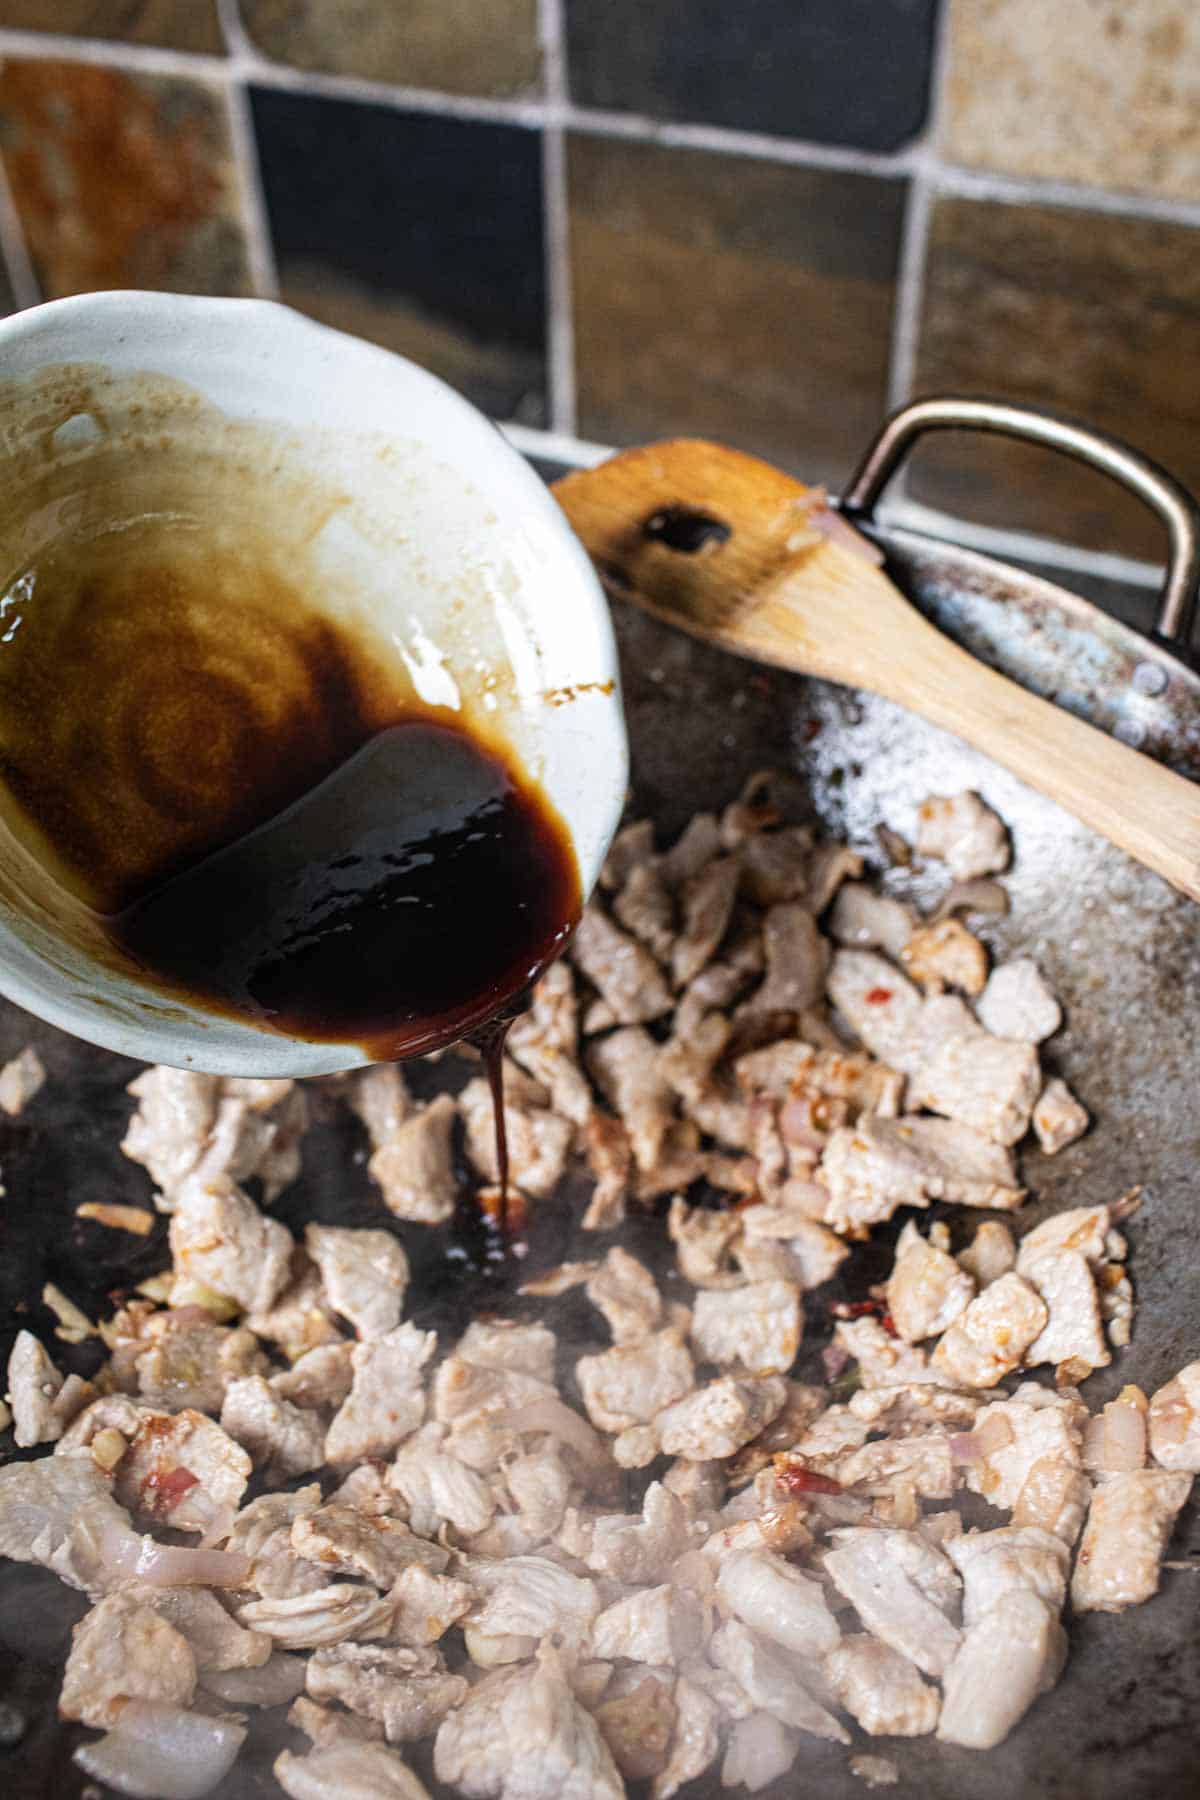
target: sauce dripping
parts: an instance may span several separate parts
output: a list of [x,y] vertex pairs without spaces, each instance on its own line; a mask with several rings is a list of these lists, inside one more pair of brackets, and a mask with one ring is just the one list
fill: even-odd
[[503,1018],[563,947],[581,909],[579,878],[569,834],[553,806],[507,750],[460,714],[420,703],[393,648],[314,608],[281,571],[254,556],[150,520],[139,527],[56,549],[8,584],[0,649],[0,775],[17,828],[102,926],[113,960],[164,993],[296,1038],[357,1044],[373,1060],[403,1059],[471,1037],[482,1045],[495,1103],[501,1187],[508,1190],[502,1087]]

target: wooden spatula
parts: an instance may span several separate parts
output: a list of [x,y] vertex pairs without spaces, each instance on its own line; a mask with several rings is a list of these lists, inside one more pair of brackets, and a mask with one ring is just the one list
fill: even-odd
[[674,440],[618,454],[594,469],[571,474],[556,483],[555,493],[610,592],[695,635],[751,659],[862,688],[897,701],[983,751],[1194,899],[1200,899],[1200,788],[985,666],[927,623],[872,560],[872,548],[824,505],[823,496],[757,458],[702,441]]

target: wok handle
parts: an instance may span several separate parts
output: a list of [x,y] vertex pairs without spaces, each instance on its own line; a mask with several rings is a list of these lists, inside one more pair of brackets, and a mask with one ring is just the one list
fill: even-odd
[[1113,478],[1148,504],[1167,527],[1169,552],[1156,627],[1159,637],[1189,646],[1200,582],[1200,504],[1176,478],[1150,459],[1115,437],[1045,410],[984,398],[933,397],[914,402],[891,415],[870,447],[842,497],[839,508],[849,518],[869,519],[888,482],[922,434],[942,430],[976,430],[1022,440],[1063,452]]

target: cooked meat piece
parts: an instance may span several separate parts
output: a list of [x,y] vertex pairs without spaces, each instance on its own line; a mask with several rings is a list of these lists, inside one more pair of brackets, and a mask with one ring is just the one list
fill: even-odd
[[828,1608],[822,1584],[769,1550],[741,1550],[720,1558],[715,1588],[725,1608],[762,1637],[802,1659],[819,1658],[839,1642],[840,1628]]
[[675,1013],[672,1036],[659,1052],[657,1073],[682,1099],[691,1104],[701,1100],[714,1084],[713,1072],[730,1039],[731,1026],[724,1014],[691,1008],[686,995]]
[[700,1360],[738,1368],[750,1374],[785,1373],[794,1363],[804,1327],[799,1288],[781,1280],[754,1282],[730,1291],[706,1290],[696,1295],[691,1330],[692,1343]]
[[297,1516],[290,1525],[291,1542],[296,1554],[325,1570],[326,1579],[332,1575],[367,1581],[382,1589],[389,1589],[409,1567],[416,1565],[436,1574],[445,1571],[450,1559],[448,1550],[415,1534],[403,1521],[385,1515],[371,1517],[346,1504],[331,1503]]
[[672,889],[678,888],[700,873],[703,867],[722,851],[723,843],[717,818],[711,813],[701,813],[693,816],[673,846],[658,858],[659,871],[664,882]]
[[584,910],[568,952],[577,969],[592,982],[620,1024],[634,1024],[660,1017],[672,1010],[673,1003],[669,987],[651,952],[612,922],[594,899]]
[[[713,859],[683,884],[681,900],[682,922],[680,934],[669,948],[672,975],[676,987],[684,987],[694,979],[713,956],[729,925],[740,879],[740,859],[736,856],[721,856]],[[668,902],[665,917],[670,918],[669,898],[664,887],[663,893]],[[671,928],[668,922],[666,933],[669,942]]]
[[794,1662],[739,1621],[730,1618],[714,1633],[709,1650],[713,1662],[734,1678],[752,1704],[795,1729],[826,1740],[849,1743],[849,1735],[840,1724],[799,1681]]
[[796,898],[807,898],[810,890],[810,867],[813,860],[812,833],[803,827],[786,827],[780,830],[756,832],[745,838],[741,848],[741,892],[758,907],[766,907]]
[[869,886],[854,882],[842,886],[835,901],[828,928],[836,942],[849,948],[864,950],[880,949],[897,961],[913,935],[917,922],[911,909],[897,900],[879,894]]
[[703,1689],[692,1681],[681,1676],[676,1682],[673,1695],[676,1713],[676,1723],[666,1767],[655,1779],[651,1790],[652,1800],[671,1800],[680,1788],[704,1773],[715,1760],[720,1748],[719,1708]]
[[983,1033],[965,1033],[944,1043],[923,1063],[913,1079],[908,1102],[913,1107],[925,1107],[963,1123],[997,1143],[1008,1146],[1016,1143],[1027,1132],[1042,1080],[1035,1046]]
[[1029,1590],[1004,1593],[996,1605],[966,1632],[960,1649],[945,1674],[942,1707],[937,1736],[944,1741],[976,1749],[989,1749],[1002,1742],[1037,1697],[1055,1684],[1066,1660],[1067,1640],[1053,1608]]
[[59,1716],[105,1730],[117,1722],[122,1705],[131,1698],[187,1707],[194,1693],[197,1679],[196,1661],[186,1639],[158,1614],[128,1594],[114,1593],[101,1600],[74,1629],[59,1699]]
[[973,1278],[979,1289],[983,1289],[1016,1266],[1016,1247],[1011,1231],[1003,1222],[984,1220],[976,1229],[970,1246],[960,1252],[957,1259],[961,1267]]
[[38,1339],[22,1329],[15,1338],[7,1369],[8,1390],[7,1398],[12,1410],[15,1441],[20,1448],[57,1441],[65,1429],[94,1396],[94,1388],[72,1376],[68,1384]]
[[943,1199],[974,1206],[1010,1209],[1019,1205],[1025,1191],[1017,1186],[1011,1158],[1001,1147],[956,1121],[906,1117],[895,1120],[871,1117],[832,1133],[819,1172],[831,1195],[825,1222],[838,1232],[864,1237],[868,1226],[889,1218],[900,1205],[922,1206],[930,1200]]
[[947,1542],[946,1552],[963,1579],[963,1627],[967,1630],[992,1610],[1002,1596],[1018,1590],[1036,1593],[1058,1615],[1064,1603],[1071,1557],[1067,1545],[1058,1537],[1041,1529],[1008,1526],[993,1531],[965,1533]]
[[597,1584],[572,1573],[547,1557],[529,1555],[497,1560],[473,1558],[463,1570],[479,1601],[472,1615],[473,1631],[485,1638],[525,1638],[537,1641],[552,1634],[556,1641],[578,1645],[592,1641],[591,1632],[602,1602]]
[[1200,1361],[1189,1364],[1154,1394],[1150,1404],[1148,1427],[1150,1449],[1155,1461],[1163,1468],[1174,1471],[1200,1472]]
[[936,923],[930,923],[915,931],[903,949],[900,959],[909,975],[929,993],[940,994],[947,985],[973,996],[982,994],[987,978],[987,955],[982,943],[956,918],[948,918]]
[[265,1203],[269,1205],[300,1171],[300,1141],[309,1121],[306,1094],[289,1082],[231,1078],[222,1080],[213,1123],[191,1175],[192,1180],[206,1184],[224,1179],[240,1183],[256,1177],[262,1182]]
[[297,1596],[256,1600],[242,1605],[237,1615],[243,1625],[266,1635],[283,1648],[293,1650],[340,1644],[349,1639],[371,1639],[386,1636],[391,1626],[394,1608],[390,1597],[358,1584],[336,1583]]
[[328,1306],[320,1274],[303,1249],[298,1247],[292,1257],[288,1284],[275,1302],[268,1309],[250,1314],[245,1323],[256,1337],[278,1344],[291,1362],[315,1348],[343,1342],[342,1334]]
[[302,1407],[335,1409],[340,1407],[350,1392],[353,1376],[352,1354],[354,1346],[348,1342],[319,1346],[300,1355],[289,1369],[280,1371],[268,1377],[270,1386],[280,1397]]
[[672,1329],[618,1344],[606,1352],[580,1358],[575,1365],[576,1380],[588,1415],[598,1429],[618,1433],[633,1425],[647,1423],[691,1391],[694,1380],[692,1359],[678,1330]]
[[930,1369],[928,1354],[887,1331],[878,1318],[867,1317],[838,1322],[834,1333],[834,1347],[845,1351],[857,1362],[862,1386],[888,1388],[907,1383],[937,1383],[942,1378]]
[[907,1383],[885,1387],[860,1387],[849,1398],[847,1405],[851,1414],[875,1430],[889,1430],[898,1435],[912,1437],[912,1426],[970,1427],[981,1407],[979,1396],[923,1382]]
[[452,1152],[452,1134],[456,1111],[455,1101],[443,1093],[401,1124],[376,1150],[369,1163],[368,1172],[378,1185],[385,1204],[396,1217],[418,1223],[437,1224],[445,1222],[453,1213],[457,1195]]
[[216,1325],[201,1309],[169,1309],[147,1317],[138,1336],[144,1347],[133,1362],[139,1394],[150,1406],[170,1411],[192,1408],[202,1412],[219,1413],[229,1382],[251,1375],[268,1374],[271,1368],[253,1333],[243,1327],[235,1330]]
[[390,1592],[395,1611],[390,1637],[397,1643],[416,1648],[431,1645],[443,1636],[450,1626],[463,1618],[470,1609],[474,1599],[472,1588],[465,1582],[431,1572],[419,1562],[414,1562],[402,1572]]
[[1002,1276],[973,1301],[944,1334],[932,1354],[931,1367],[958,1386],[982,1388],[991,1387],[1016,1368],[1049,1320],[1049,1309],[1031,1285],[1014,1272]]
[[496,1670],[473,1687],[461,1706],[443,1721],[434,1744],[434,1769],[439,1781],[454,1787],[469,1800],[623,1800],[625,1786],[597,1725],[575,1697],[553,1657],[528,1667]]
[[11,1117],[20,1116],[27,1104],[40,1090],[46,1080],[46,1071],[38,1053],[30,1046],[26,1046],[0,1069],[0,1110]]
[[939,1692],[924,1681],[915,1665],[906,1657],[866,1632],[845,1637],[827,1658],[824,1668],[840,1704],[869,1735],[920,1736],[935,1730],[940,1704]]
[[[788,1196],[786,1184],[776,1203],[748,1206],[741,1215],[746,1243],[757,1241],[763,1243],[784,1242],[803,1289],[814,1289],[830,1279],[849,1254],[849,1247],[835,1233],[805,1214]],[[822,1209],[828,1201],[822,1189]]]
[[589,1170],[596,1180],[596,1185],[581,1223],[581,1229],[592,1231],[609,1230],[623,1222],[633,1169],[633,1152],[628,1132],[623,1122],[595,1107],[588,1118],[585,1130],[584,1151]]
[[368,1456],[386,1456],[419,1426],[426,1415],[422,1371],[436,1349],[436,1333],[419,1331],[410,1323],[405,1323],[379,1338],[357,1344],[352,1355],[353,1380],[350,1394],[330,1425],[325,1445],[325,1458],[332,1463],[350,1463]]
[[439,1424],[428,1424],[415,1433],[397,1454],[388,1475],[389,1484],[401,1495],[409,1510],[410,1524],[419,1535],[433,1537],[444,1523],[468,1537],[485,1529],[492,1517],[497,1503],[487,1482],[443,1448],[447,1428]]
[[675,1111],[675,1095],[658,1068],[659,1049],[647,1032],[637,1026],[617,1030],[593,1045],[588,1054],[589,1067],[596,1081],[626,1126],[638,1169],[647,1170],[655,1166]]
[[1034,1463],[1021,1487],[1012,1515],[1012,1524],[1019,1527],[1031,1526],[1051,1532],[1071,1547],[1078,1538],[1091,1497],[1092,1484],[1082,1470],[1058,1459],[1046,1458]]
[[623,887],[633,869],[654,856],[654,827],[652,821],[646,819],[631,823],[618,831],[611,844],[600,874],[599,883],[602,889],[613,890]]
[[741,1277],[729,1267],[728,1258],[733,1246],[742,1234],[743,1226],[740,1214],[691,1207],[678,1195],[672,1202],[668,1216],[668,1235],[676,1246],[679,1271],[685,1281],[702,1288],[732,1288],[740,1284]]
[[580,1125],[586,1125],[595,1106],[588,1084],[577,1064],[578,1036],[578,1012],[573,975],[569,964],[560,959],[544,973],[532,990],[530,1010],[516,1019],[509,1030],[505,1045],[513,1060],[548,1091],[552,1110]]
[[817,846],[813,854],[809,870],[806,902],[814,917],[819,917],[835,897],[844,881],[858,879],[863,871],[863,858],[844,844],[831,843]]
[[948,797],[932,796],[919,806],[916,848],[918,855],[943,860],[957,881],[966,881],[978,876],[1001,872],[1008,867],[1011,852],[1003,822],[972,790]]
[[266,1218],[241,1190],[226,1179],[206,1184],[189,1179],[176,1192],[176,1208],[170,1223],[169,1241],[176,1273],[234,1301],[243,1311],[253,1314],[265,1311],[278,1299],[289,1280],[293,1238],[280,1222]]
[[409,1275],[408,1261],[400,1242],[388,1231],[369,1229],[348,1229],[308,1223],[305,1232],[305,1243],[308,1254],[321,1273],[329,1306],[353,1325],[359,1337],[367,1339],[382,1337],[399,1323]]
[[958,1318],[974,1297],[974,1282],[950,1255],[928,1242],[910,1222],[903,1230],[897,1244],[896,1258],[886,1291],[888,1310],[899,1336],[911,1343],[941,1334]]
[[1105,1260],[1112,1210],[1107,1204],[1069,1209],[1053,1215],[1023,1237],[1018,1246],[1017,1273],[1027,1277],[1036,1260],[1047,1252],[1065,1250],[1078,1250],[1093,1264]]
[[[649,1206],[663,1194],[679,1192],[701,1178],[709,1178],[713,1162],[726,1161],[699,1149],[700,1135],[698,1127],[689,1119],[671,1125],[664,1136],[661,1154],[655,1166],[637,1174],[634,1186],[635,1197],[642,1205]],[[714,1185],[724,1185],[717,1177],[712,1176]]]
[[121,1148],[126,1156],[145,1167],[171,1209],[171,1197],[196,1166],[215,1119],[220,1086],[218,1077],[160,1066],[145,1069],[127,1088],[140,1102],[129,1123]]
[[1160,1563],[1178,1514],[1190,1495],[1194,1477],[1186,1471],[1143,1470],[1106,1477],[1094,1492],[1078,1553],[1070,1591],[1074,1610],[1115,1612],[1151,1598],[1158,1588]]
[[263,1377],[257,1375],[229,1383],[221,1412],[221,1428],[249,1453],[259,1473],[268,1485],[279,1485],[294,1476],[319,1468],[324,1461],[325,1428],[320,1416],[280,1398]]
[[[497,1319],[475,1319],[467,1328],[456,1348],[456,1355],[464,1361],[477,1366],[525,1373],[547,1383],[554,1383],[556,1340],[553,1332],[542,1323]],[[611,1255],[625,1255],[614,1251]]]
[[834,1547],[825,1553],[822,1570],[857,1611],[866,1629],[916,1665],[924,1673],[940,1679],[959,1648],[961,1634],[947,1614],[957,1609],[958,1577],[944,1554],[916,1532],[858,1528],[834,1533]]
[[668,1674],[633,1667],[627,1673],[633,1685],[622,1685],[591,1709],[607,1745],[622,1775],[631,1780],[646,1781],[661,1775],[666,1766],[678,1718]]
[[301,1757],[285,1749],[277,1756],[272,1769],[282,1790],[294,1800],[428,1800],[427,1789],[394,1751],[378,1744],[349,1742],[314,1748]]
[[[320,1704],[302,1692],[289,1709],[287,1723],[308,1736],[314,1745],[323,1748],[333,1744],[371,1742],[382,1742],[384,1735],[382,1724],[359,1715]],[[302,1682],[308,1668],[308,1658],[289,1658],[287,1662],[299,1664]]]
[[840,1457],[834,1467],[837,1479],[860,1494],[870,1497],[889,1495],[903,1488],[924,1499],[945,1500],[952,1497],[956,1486],[956,1472],[949,1440],[941,1431],[931,1434],[873,1441]]
[[787,1385],[779,1376],[767,1376],[760,1379],[740,1379],[726,1375],[699,1388],[660,1413],[656,1421],[661,1449],[667,1454],[701,1462],[728,1457],[759,1434],[783,1408],[787,1397]]
[[679,1006],[705,1012],[712,1008],[723,1009],[730,1007],[765,965],[759,933],[738,942],[725,958],[709,963],[690,985]]
[[1045,1086],[1034,1108],[1031,1122],[1040,1146],[1045,1155],[1055,1155],[1079,1139],[1088,1129],[1090,1119],[1086,1108],[1078,1101],[1065,1082],[1059,1078],[1053,1078]]
[[826,984],[828,998],[871,1054],[907,1075],[915,1073],[921,1054],[921,1017],[924,1003],[917,988],[894,965],[873,952],[842,949],[834,953]]
[[752,1793],[768,1787],[789,1771],[797,1754],[799,1741],[797,1734],[767,1712],[755,1711],[731,1724],[721,1776],[722,1788],[744,1787]]
[[1081,1467],[1081,1425],[1088,1415],[1077,1398],[1063,1396],[1033,1383],[1024,1383],[1015,1394],[983,1408],[976,1417],[974,1433],[981,1455],[964,1466],[968,1486],[996,1506],[1007,1510],[1015,1507],[1032,1470],[1046,1462],[1063,1465],[1075,1471]]
[[1062,1024],[1062,1009],[1034,962],[1023,958],[998,966],[991,974],[977,1008],[979,1017],[986,1029],[999,1037],[1036,1044],[1051,1036]]
[[445,1359],[436,1370],[433,1386],[433,1415],[441,1423],[472,1421],[489,1418],[507,1424],[526,1407],[556,1401],[557,1396],[551,1385],[517,1367],[489,1366],[455,1353]]
[[816,1063],[817,1053],[812,1045],[797,1039],[786,1039],[739,1056],[732,1067],[740,1089],[749,1097],[764,1095],[783,1100],[788,1098],[807,1083]]
[[173,1529],[207,1531],[226,1509],[237,1508],[251,1471],[251,1458],[213,1420],[189,1408],[172,1415],[133,1404],[120,1395],[96,1400],[80,1415],[60,1441],[60,1451],[89,1446],[98,1432],[110,1428],[121,1431],[130,1443],[114,1470],[114,1495],[119,1503],[149,1524],[170,1525]]
[[682,1501],[663,1484],[654,1481],[646,1488],[641,1515],[604,1514],[597,1518],[585,1559],[590,1569],[613,1580],[629,1584],[645,1584],[661,1581],[690,1542],[687,1513]]
[[822,995],[830,957],[828,943],[819,931],[812,913],[802,904],[791,902],[772,906],[763,921],[763,942],[766,964],[765,979],[739,1010],[739,1014],[798,1014],[814,1006]]
[[[506,1080],[505,1118],[511,1178],[523,1193],[542,1199],[551,1193],[564,1173],[572,1139],[572,1123],[543,1108],[518,1107]],[[493,1102],[488,1082],[478,1077],[467,1084],[458,1096],[460,1109],[465,1120],[468,1152],[476,1170],[491,1184],[498,1180]]]
[[372,1151],[376,1151],[397,1134],[414,1110],[414,1104],[398,1065],[394,1063],[378,1063],[355,1072],[351,1079],[349,1098],[350,1105],[366,1127]]
[[590,1639],[591,1652],[604,1659],[626,1658],[635,1662],[660,1667],[677,1664],[698,1651],[705,1635],[703,1609],[697,1596],[685,1588],[663,1585],[640,1589],[606,1608],[594,1621]]
[[570,1471],[565,1467],[557,1444],[551,1439],[539,1450],[516,1458],[504,1465],[504,1474],[510,1495],[525,1528],[538,1543],[544,1542],[555,1534],[561,1525],[572,1487]]
[[596,998],[588,1003],[583,1014],[580,1028],[582,1037],[587,1038],[604,1032],[610,1029],[618,1022],[615,1012],[606,1000]]
[[752,1140],[755,1109],[731,1091],[727,1084],[722,1083],[687,1104],[685,1108],[688,1117],[698,1125],[701,1131],[731,1149],[749,1149]]
[[213,1592],[199,1587],[153,1587],[144,1583],[126,1590],[127,1596],[156,1613],[177,1631],[190,1646],[197,1670],[203,1672],[255,1669],[267,1664],[272,1652],[271,1639],[244,1629],[229,1614]]
[[237,1514],[225,1548],[250,1557],[252,1567],[247,1585],[265,1599],[294,1598],[323,1588],[328,1585],[329,1571],[295,1554],[290,1533],[295,1520],[316,1510],[321,1504],[320,1486],[314,1483],[290,1493],[263,1496],[247,1505]]
[[110,1483],[87,1450],[64,1453],[60,1450],[52,1456],[30,1461],[12,1462],[0,1468],[0,1555],[16,1562],[36,1564],[48,1568],[71,1587],[98,1593],[109,1584],[104,1545],[114,1540],[121,1542],[132,1536],[128,1514],[113,1500]]
[[585,1290],[587,1297],[602,1313],[617,1344],[637,1341],[651,1333],[661,1318],[662,1302],[656,1283],[646,1267],[622,1248],[614,1247],[587,1280]]
[[468,1685],[463,1676],[448,1673],[441,1655],[433,1648],[418,1649],[356,1643],[340,1643],[317,1649],[307,1664],[308,1695],[319,1701],[338,1701],[356,1715],[382,1723],[388,1743],[411,1742],[429,1734],[467,1697]]
[[1048,1252],[1027,1263],[1025,1279],[1036,1289],[1049,1310],[1048,1324],[1024,1355],[1029,1366],[1044,1362],[1057,1366],[1069,1362],[1092,1369],[1106,1366],[1112,1359],[1104,1338],[1096,1284],[1085,1256],[1075,1249]]

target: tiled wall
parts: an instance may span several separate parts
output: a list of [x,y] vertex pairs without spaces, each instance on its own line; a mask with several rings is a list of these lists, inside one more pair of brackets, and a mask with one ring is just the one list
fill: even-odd
[[[0,0],[0,232],[11,304],[117,284],[270,295],[418,358],[500,418],[606,443],[698,431],[762,451],[812,479],[842,482],[886,409],[915,391],[984,391],[1049,403],[1106,426],[1155,454],[1200,489],[1200,4],[1195,0],[588,0]],[[1010,533],[1017,528],[1138,559],[1158,554],[1157,529],[1131,500],[1045,455],[1003,444],[945,440],[920,452],[909,474],[910,499]]]

